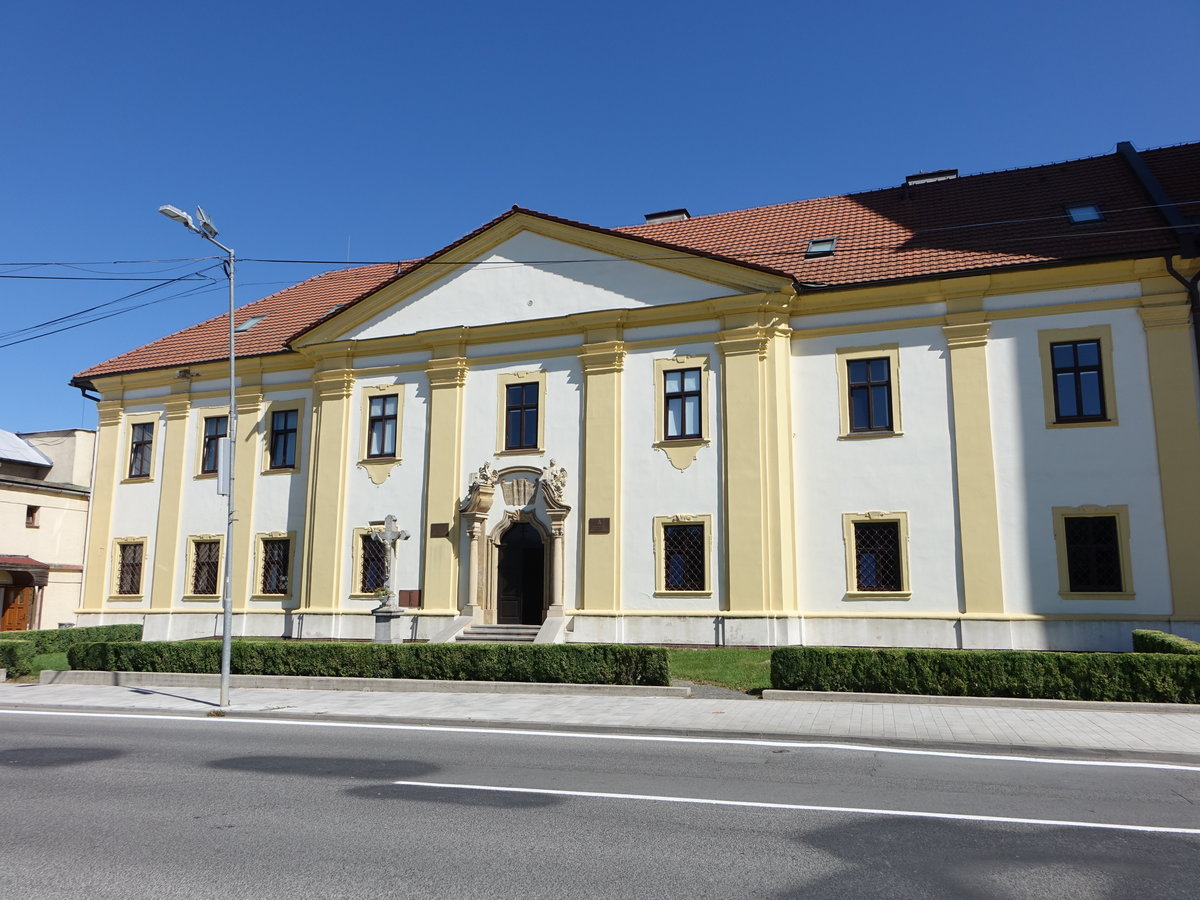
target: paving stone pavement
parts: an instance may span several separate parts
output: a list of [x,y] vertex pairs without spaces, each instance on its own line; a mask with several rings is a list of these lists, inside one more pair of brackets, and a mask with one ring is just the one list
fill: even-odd
[[[992,705],[982,699],[975,705],[922,702],[805,701],[775,702],[735,699],[550,696],[533,694],[404,693],[233,688],[229,715],[264,715],[310,719],[330,718],[417,723],[705,735],[746,736],[922,745],[958,749],[1118,756],[1200,763],[1200,710],[1190,706],[1174,710],[1131,711],[1128,705],[1091,704],[1088,708],[1030,708]],[[82,685],[0,684],[0,708],[43,708],[205,715],[219,708],[216,688],[158,688]]]

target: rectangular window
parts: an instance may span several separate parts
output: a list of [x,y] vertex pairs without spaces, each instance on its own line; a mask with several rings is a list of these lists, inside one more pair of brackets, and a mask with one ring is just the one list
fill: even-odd
[[262,539],[262,573],[261,594],[282,595],[289,593],[289,570],[291,541],[287,538]]
[[505,450],[532,449],[538,448],[539,386],[538,382],[508,384],[505,389]]
[[34,528],[39,527],[40,513],[40,507],[29,505],[26,506],[25,525],[28,528]]
[[129,473],[129,478],[143,478],[150,477],[153,440],[153,423],[138,423],[132,425]]
[[665,370],[663,376],[664,422],[664,440],[702,439],[702,397],[700,368]]
[[884,521],[878,522],[860,521],[854,523],[855,590],[860,591],[900,592],[904,590],[900,537],[900,523],[895,521]]
[[220,558],[220,542],[215,540],[199,540],[193,542],[193,563],[191,593],[195,595],[214,595],[218,593],[219,566]]
[[369,398],[368,439],[368,457],[374,458],[383,457],[395,457],[396,453],[398,410],[398,395],[386,395]]
[[697,592],[706,590],[706,561],[704,525],[700,523],[663,525],[663,583],[665,591],[680,591]]
[[220,441],[227,436],[228,416],[214,416],[204,418],[204,430],[202,450],[201,474],[215,474],[218,470]]
[[1063,521],[1066,546],[1069,591],[1073,593],[1103,593],[1124,591],[1118,521],[1117,516],[1101,515],[1097,516],[1067,516]]
[[119,545],[117,593],[123,595],[140,595],[141,589],[144,545],[140,543],[124,543]]
[[893,431],[890,360],[886,357],[875,358],[853,359],[847,361],[847,374],[850,432],[888,432]]
[[1106,417],[1105,400],[1100,342],[1096,340],[1084,340],[1050,344],[1050,349],[1053,383],[1055,422],[1105,421]]
[[270,469],[294,468],[296,463],[296,451],[298,420],[298,410],[283,410],[272,413],[270,444]]
[[360,534],[361,547],[360,592],[366,594],[373,593],[379,590],[387,588],[387,547],[383,542],[373,538],[374,531]]

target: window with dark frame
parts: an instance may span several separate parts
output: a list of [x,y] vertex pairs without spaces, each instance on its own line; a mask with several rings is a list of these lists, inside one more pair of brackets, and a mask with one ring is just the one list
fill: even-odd
[[537,382],[506,385],[505,394],[505,450],[536,449],[538,444],[539,387]]
[[702,591],[706,589],[705,576],[705,525],[698,523],[663,525],[664,575],[663,582],[665,591]]
[[371,397],[369,401],[368,418],[368,458],[395,457],[396,453],[398,396],[394,395]]
[[262,593],[279,595],[289,593],[289,574],[290,538],[275,538],[262,540],[263,561],[262,570]]
[[143,564],[143,545],[138,543],[119,544],[118,585],[117,593],[124,595],[136,595],[141,593],[142,568]]
[[28,528],[36,528],[40,526],[40,507],[33,505],[26,505],[25,526]]
[[1098,339],[1055,343],[1050,344],[1055,415],[1056,422],[1107,421],[1100,343]]
[[151,459],[153,440],[153,423],[138,423],[132,425],[129,473],[128,477],[133,478],[149,477],[151,470]]
[[197,595],[213,595],[217,594],[220,552],[220,545],[218,541],[212,540],[194,541],[193,549],[192,594]]
[[228,416],[214,416],[204,418],[204,432],[202,450],[201,474],[216,474],[219,466],[219,450],[221,440],[227,437],[228,421]]
[[361,534],[361,559],[359,588],[361,593],[373,593],[387,588],[387,548],[384,542],[374,539],[373,533]]
[[891,374],[889,357],[847,360],[849,419],[850,431],[854,433],[893,431]]
[[664,372],[664,439],[669,440],[699,439],[703,437],[701,412],[702,400],[700,368],[668,370]]
[[270,446],[270,469],[294,468],[296,460],[296,447],[298,420],[298,410],[283,410],[272,413],[272,420]]
[[862,592],[899,592],[903,590],[903,578],[900,543],[900,526],[898,522],[853,522],[854,539],[856,590]]
[[1116,516],[1067,516],[1063,521],[1065,534],[1069,590],[1074,593],[1096,593],[1123,592],[1123,582],[1118,522]]

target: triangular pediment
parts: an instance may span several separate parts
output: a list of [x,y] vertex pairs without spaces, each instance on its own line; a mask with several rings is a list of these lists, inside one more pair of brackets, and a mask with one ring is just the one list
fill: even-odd
[[333,341],[375,339],[465,326],[474,327],[548,319],[584,313],[673,305],[778,289],[789,282],[784,276],[654,243],[520,213],[504,219],[429,259],[406,275],[336,315],[292,343],[296,347]]

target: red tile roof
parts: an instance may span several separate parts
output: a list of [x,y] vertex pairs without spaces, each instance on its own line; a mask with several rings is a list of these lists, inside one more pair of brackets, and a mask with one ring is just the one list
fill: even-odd
[[[680,250],[714,256],[788,275],[805,284],[840,286],[945,276],[1010,267],[1178,253],[1179,240],[1119,153],[1086,159],[703,216],[680,221],[618,228],[610,232]],[[369,266],[326,273],[239,309],[236,322],[261,314],[268,318],[238,337],[238,357],[287,352],[289,341],[403,274],[435,261],[504,218],[520,212],[600,232],[604,229],[515,208],[420,262]],[[87,369],[75,377],[79,381],[110,374],[225,359],[228,332],[225,317],[219,316]],[[1185,216],[1200,217],[1200,143],[1143,151],[1140,156]],[[1067,220],[1066,205],[1097,204],[1105,214],[1101,222],[1076,225]],[[809,240],[837,238],[833,256],[805,259]]]

